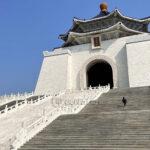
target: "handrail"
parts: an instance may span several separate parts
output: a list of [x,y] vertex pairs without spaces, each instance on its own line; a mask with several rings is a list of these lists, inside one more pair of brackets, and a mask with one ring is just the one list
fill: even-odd
[[34,92],[28,93],[24,92],[26,93],[20,93],[16,94],[6,95],[0,96],[0,105],[3,105],[10,102],[18,100],[22,100],[34,95]]
[[29,104],[34,104],[39,102],[47,98],[51,97],[51,95],[45,95],[42,97],[40,97],[36,100],[31,100],[30,102],[26,100],[28,99],[24,99],[24,100],[20,102],[16,101],[16,104],[12,105],[13,106],[8,107],[8,104],[7,106],[6,104],[4,109],[0,111],[0,117],[4,116],[5,115],[15,109],[21,108],[21,107],[26,105]]
[[35,125],[39,123],[42,119],[42,116],[41,118],[37,120],[32,124],[27,127],[27,129],[29,129],[33,127],[33,129]]
[[16,104],[12,105],[13,106],[8,107],[8,104],[7,106],[6,104],[4,109],[0,111],[0,117],[5,114],[6,114],[11,111],[15,109],[16,107],[16,109],[19,108],[27,103],[26,101],[28,100],[24,100],[21,102],[17,103],[17,102],[16,100]]

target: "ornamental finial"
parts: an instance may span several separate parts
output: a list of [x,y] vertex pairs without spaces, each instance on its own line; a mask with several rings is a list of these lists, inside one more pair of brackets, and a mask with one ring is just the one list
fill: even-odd
[[101,13],[102,12],[107,12],[108,6],[106,2],[104,2],[100,4]]

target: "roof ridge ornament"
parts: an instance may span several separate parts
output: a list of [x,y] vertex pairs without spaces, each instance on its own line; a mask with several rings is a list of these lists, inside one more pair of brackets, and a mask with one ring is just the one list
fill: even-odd
[[108,10],[108,6],[106,2],[104,2],[100,4],[100,8],[102,12],[107,12]]
[[108,10],[108,6],[106,2],[104,2],[100,4],[100,8],[101,12],[100,11],[100,16],[104,16],[109,14]]

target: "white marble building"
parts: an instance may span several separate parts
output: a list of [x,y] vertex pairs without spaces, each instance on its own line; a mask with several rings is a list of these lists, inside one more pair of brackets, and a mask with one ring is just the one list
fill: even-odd
[[36,87],[35,92],[36,94],[40,94],[48,92],[56,92],[68,89],[72,90],[77,89],[79,90],[88,88],[90,86],[95,86],[111,84],[111,88],[124,88],[129,87],[150,86],[150,34],[148,30],[148,26],[150,21],[150,18],[136,19],[122,15],[119,10],[115,10],[110,13],[107,10],[107,6],[105,3],[100,5],[101,11],[99,15],[89,20],[82,20],[75,18],[74,19],[72,28],[65,34],[59,36],[65,42],[61,47],[49,52],[47,51],[44,52],[44,58],[39,77]]

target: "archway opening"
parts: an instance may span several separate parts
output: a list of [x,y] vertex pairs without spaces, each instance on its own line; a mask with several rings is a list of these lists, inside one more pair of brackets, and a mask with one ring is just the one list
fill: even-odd
[[90,87],[96,87],[100,85],[101,86],[105,86],[109,84],[110,84],[110,88],[112,89],[114,85],[113,82],[113,73],[112,68],[109,63],[108,63],[105,61],[100,61],[93,63],[87,70],[87,86]]

